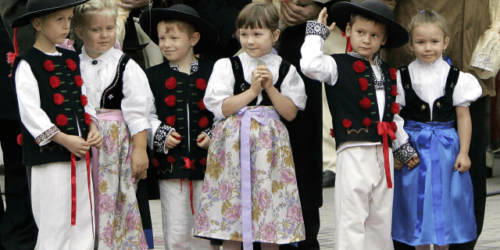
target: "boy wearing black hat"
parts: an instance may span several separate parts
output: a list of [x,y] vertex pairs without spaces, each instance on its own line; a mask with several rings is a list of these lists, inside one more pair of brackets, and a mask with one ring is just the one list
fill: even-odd
[[404,123],[403,119],[398,115],[399,107],[395,101],[397,95],[396,84],[396,70],[391,68],[377,56],[380,47],[391,48],[402,46],[408,42],[409,36],[406,30],[395,22],[391,10],[384,4],[375,0],[368,0],[358,4],[343,2],[332,5],[331,13],[338,26],[350,39],[353,51],[346,54],[324,55],[321,51],[324,41],[336,25],[326,26],[326,8],[321,12],[317,22],[308,22],[305,41],[301,49],[301,68],[306,76],[327,83],[326,93],[333,120],[334,134],[337,144],[337,177],[335,187],[335,206],[336,228],[335,233],[336,249],[393,249],[391,236],[392,206],[393,200],[392,177],[394,161],[390,142],[398,160],[412,166],[418,164],[418,157],[408,141],[408,136],[402,128]]
[[27,13],[14,21],[12,25],[14,29],[31,23],[37,32],[34,46],[17,57],[14,62],[13,79],[16,89],[22,126],[21,141],[23,148],[23,164],[32,167],[31,178],[31,194],[33,214],[39,230],[37,245],[39,249],[90,249],[94,248],[92,193],[88,149],[92,146],[101,147],[101,137],[91,116],[86,112],[93,108],[85,104],[81,89],[83,82],[80,76],[78,53],[58,48],[54,45],[63,43],[69,32],[74,6],[81,4],[88,0],[28,0]]
[[166,249],[210,249],[210,241],[192,237],[195,215],[198,209],[204,176],[206,161],[207,151],[212,131],[213,114],[204,107],[203,99],[207,83],[213,68],[213,63],[195,57],[195,53],[200,53],[214,47],[218,39],[217,30],[200,17],[196,11],[187,5],[178,4],[166,9],[156,9],[143,13],[140,19],[141,27],[160,48],[161,52],[167,60],[163,63],[150,68],[146,71],[155,100],[155,104],[158,118],[150,120],[152,127],[152,138],[150,146],[154,149],[153,165],[159,168],[159,181],[162,206],[163,230]]

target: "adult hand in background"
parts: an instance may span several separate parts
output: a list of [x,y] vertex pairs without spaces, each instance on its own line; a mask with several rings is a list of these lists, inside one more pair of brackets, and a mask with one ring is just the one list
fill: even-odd
[[308,21],[317,19],[318,16],[321,10],[321,6],[315,2],[311,0],[299,0],[296,5],[291,1],[281,2],[281,8],[283,15],[283,21],[285,25],[290,26],[294,26],[299,25]]
[[148,6],[152,0],[121,0],[121,4],[118,0],[116,4],[119,7],[130,10],[144,7]]

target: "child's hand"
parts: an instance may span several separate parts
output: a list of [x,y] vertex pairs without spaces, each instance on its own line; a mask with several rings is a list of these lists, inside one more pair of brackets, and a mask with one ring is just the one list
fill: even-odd
[[320,13],[318,17],[318,18],[317,22],[321,23],[328,27],[329,31],[332,32],[335,28],[336,23],[335,22],[333,23],[329,26],[327,24],[327,19],[328,15],[327,13],[327,9],[325,6]]
[[401,170],[403,166],[403,164],[399,159],[395,158],[394,159],[394,169],[397,170]]
[[208,149],[210,141],[210,139],[205,133],[201,133],[197,138],[197,145],[202,148],[204,149]]
[[97,149],[100,149],[102,145],[102,138],[95,124],[92,122],[90,125],[90,130],[88,134],[87,141],[90,145],[91,146]]
[[273,87],[273,78],[272,74],[269,70],[266,65],[259,65],[256,69],[257,73],[263,80],[261,81],[261,85],[266,91],[271,88]]
[[171,149],[175,147],[180,143],[182,138],[180,134],[177,132],[175,131],[170,133],[165,144],[165,148],[167,149]]
[[412,158],[405,163],[408,167],[408,169],[411,169],[415,167],[419,164],[420,160],[418,155],[414,155]]
[[146,148],[137,148],[137,147],[133,149],[133,150],[131,158],[132,171],[132,177],[138,177],[145,172],[148,168],[148,164],[149,164]]
[[264,79],[260,76],[258,72],[260,70],[257,68],[253,70],[252,75],[252,80],[250,89],[255,95],[256,96],[261,93],[262,89],[262,82]]
[[86,153],[90,148],[90,144],[87,142],[82,138],[78,136],[70,135],[65,134],[65,133],[60,132],[58,133],[52,137],[52,141],[53,141],[61,145],[67,149],[73,154],[78,157],[81,157],[86,154]]
[[463,153],[459,153],[457,157],[456,162],[454,166],[454,171],[458,170],[457,169],[461,172],[465,172],[469,170],[471,165],[471,162],[469,157],[468,154]]

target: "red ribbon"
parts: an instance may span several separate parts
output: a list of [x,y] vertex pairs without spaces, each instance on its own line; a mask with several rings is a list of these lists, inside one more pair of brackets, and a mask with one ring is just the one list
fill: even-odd
[[383,148],[384,160],[386,177],[388,185],[388,188],[392,188],[392,183],[391,178],[390,167],[388,147],[388,141],[387,136],[390,136],[391,140],[395,140],[397,138],[396,137],[389,122],[378,122],[377,126],[378,134],[382,136],[383,138]]
[[[193,199],[193,184],[192,180],[189,181],[190,191],[190,203],[193,216],[195,214],[194,210]],[[180,179],[181,193],[182,191],[182,184],[184,179]]]
[[187,169],[195,170],[195,164],[194,166],[195,159],[191,160],[187,157],[183,157],[183,158],[185,162],[184,168]]
[[[76,189],[76,158],[74,154],[71,154],[71,201],[72,199],[71,224],[72,226],[76,225],[77,200]],[[86,164],[87,168],[87,177],[89,196],[90,206],[90,210],[92,226],[93,235],[94,237],[93,212],[92,214],[93,208],[91,191],[92,185],[91,186],[90,167],[90,154],[88,151],[85,155]]]
[[[346,37],[346,53],[349,52],[353,51],[352,50],[352,46],[350,42],[350,37]],[[345,32],[341,31],[342,36],[346,36]]]

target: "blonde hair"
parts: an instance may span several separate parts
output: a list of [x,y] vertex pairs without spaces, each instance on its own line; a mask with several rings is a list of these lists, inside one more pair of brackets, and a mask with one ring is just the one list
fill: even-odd
[[250,27],[251,29],[258,28],[268,28],[272,32],[279,29],[279,22],[280,18],[279,13],[276,7],[271,3],[252,3],[247,5],[242,9],[237,18],[236,23],[236,28],[246,28]]
[[[409,29],[410,31],[410,36],[412,39],[412,34],[414,29],[419,26],[427,24],[434,24],[440,28],[443,32],[444,36],[443,38],[449,37],[449,31],[448,31],[445,18],[440,15],[434,11],[428,10],[427,9],[421,11],[412,18]],[[413,40],[411,39],[411,40],[413,44]]]
[[114,16],[116,20],[117,14],[117,8],[115,3],[109,0],[90,0],[90,1],[80,5],[76,6],[74,10],[74,15],[72,20],[71,29],[71,39],[73,40],[78,39],[75,32],[75,28],[83,26],[86,22],[87,18],[91,15],[97,14],[97,13],[109,16]]
[[165,24],[165,32],[167,33],[169,32],[176,27],[182,32],[186,32],[191,39],[192,36],[196,31],[195,27],[192,25],[186,22],[178,20],[163,20],[158,23],[158,27],[161,24]]

